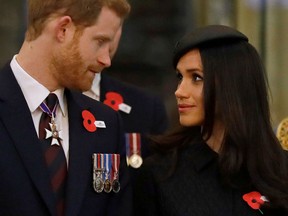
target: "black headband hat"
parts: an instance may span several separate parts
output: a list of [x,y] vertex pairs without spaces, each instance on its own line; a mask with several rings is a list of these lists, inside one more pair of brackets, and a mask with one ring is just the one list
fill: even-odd
[[177,42],[174,50],[173,63],[175,69],[180,58],[185,54],[192,49],[204,44],[209,43],[216,41],[223,41],[227,40],[240,41],[247,41],[248,43],[248,38],[243,34],[235,29],[232,28],[227,26],[219,25],[209,25],[207,26],[195,29],[191,32],[187,34]]

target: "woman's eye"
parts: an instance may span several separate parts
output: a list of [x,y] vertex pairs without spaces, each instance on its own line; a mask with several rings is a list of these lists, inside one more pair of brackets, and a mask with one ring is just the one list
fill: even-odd
[[181,73],[177,72],[176,75],[177,78],[180,82],[183,78],[183,77]]
[[192,80],[195,82],[203,81],[203,77],[197,74],[193,74],[192,76]]

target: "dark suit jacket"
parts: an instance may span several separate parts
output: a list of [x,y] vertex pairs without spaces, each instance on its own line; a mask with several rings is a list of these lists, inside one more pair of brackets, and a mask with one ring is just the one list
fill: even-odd
[[[95,101],[79,93],[66,90],[65,92],[68,104],[69,124],[69,160],[68,179],[66,205],[66,216],[125,215],[130,215],[131,186],[128,177],[129,173],[125,164],[125,149],[123,141],[123,133],[119,114],[101,103],[95,103]],[[55,201],[49,185],[48,173],[41,148],[33,123],[30,111],[20,88],[13,74],[8,63],[0,73],[0,185],[0,216],[47,216],[56,214]],[[117,153],[121,154],[120,176],[121,188],[120,192],[116,194],[112,192],[108,194],[104,192],[99,194],[94,191],[92,184],[92,153]],[[106,129],[97,128],[96,132],[90,133],[83,126],[81,112],[86,109],[93,113],[96,119],[104,121],[106,125]]]
[[125,103],[132,107],[131,111],[128,115],[126,112],[119,111],[123,120],[124,130],[127,133],[141,133],[141,151],[144,158],[149,155],[150,152],[148,144],[147,135],[153,135],[163,133],[168,127],[168,119],[166,109],[162,99],[155,95],[150,94],[141,89],[131,85],[112,78],[103,72],[101,75],[100,88],[100,101],[103,102],[106,98],[105,96],[107,92],[116,92],[120,94],[123,98]]

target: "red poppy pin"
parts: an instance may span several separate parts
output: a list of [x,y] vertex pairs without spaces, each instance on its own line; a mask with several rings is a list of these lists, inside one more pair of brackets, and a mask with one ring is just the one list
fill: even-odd
[[248,193],[243,195],[243,200],[247,202],[247,203],[252,209],[259,210],[262,215],[263,213],[260,208],[265,202],[269,202],[267,198],[266,197],[261,195],[259,192],[255,191]]
[[123,103],[123,98],[119,93],[113,92],[109,92],[107,93],[106,94],[106,99],[104,100],[104,104],[108,105],[109,106],[115,110],[118,111],[119,109],[119,105]]
[[92,132],[96,131],[97,128],[95,124],[96,120],[93,114],[87,110],[83,110],[82,113],[83,121],[83,125],[87,131]]

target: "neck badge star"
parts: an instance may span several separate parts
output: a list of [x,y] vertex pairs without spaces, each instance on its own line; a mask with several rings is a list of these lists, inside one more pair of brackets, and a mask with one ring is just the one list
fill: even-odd
[[62,140],[63,139],[62,132],[61,130],[57,130],[57,124],[56,124],[53,116],[52,116],[51,120],[51,124],[50,122],[49,125],[51,130],[45,129],[46,133],[46,137],[45,138],[47,139],[51,137],[52,137],[51,143],[51,147],[52,145],[56,145],[60,146],[59,140]]

